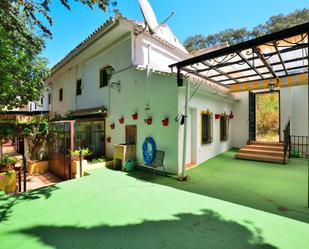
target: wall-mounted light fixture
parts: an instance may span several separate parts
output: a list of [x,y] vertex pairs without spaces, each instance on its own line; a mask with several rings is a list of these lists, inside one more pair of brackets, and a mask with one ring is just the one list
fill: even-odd
[[271,92],[273,92],[275,88],[275,84],[274,80],[270,80],[269,84],[268,85],[270,93]]

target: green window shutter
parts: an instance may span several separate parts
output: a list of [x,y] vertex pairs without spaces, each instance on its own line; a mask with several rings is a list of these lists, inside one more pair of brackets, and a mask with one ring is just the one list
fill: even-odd
[[210,116],[210,130],[209,128],[210,132],[210,143],[214,142],[213,141],[213,117],[210,113],[209,118]]

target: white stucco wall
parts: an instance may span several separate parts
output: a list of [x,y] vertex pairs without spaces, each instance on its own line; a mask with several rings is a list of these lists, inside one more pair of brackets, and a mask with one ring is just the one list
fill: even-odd
[[163,45],[162,43],[146,35],[142,34],[135,37],[132,44],[135,52],[133,57],[133,61],[134,65],[138,65],[145,66],[149,64],[151,68],[157,70],[165,72],[170,72],[169,65],[180,61],[188,58],[188,54],[187,54],[180,50]]
[[298,86],[291,88],[292,92],[291,94],[292,98],[292,115],[291,130],[291,134],[294,135],[304,136],[308,136],[308,85],[304,85],[306,86]]
[[[52,112],[65,116],[70,111],[103,106],[108,107],[108,87],[100,88],[99,83],[100,78],[99,73],[100,69],[107,65],[111,65],[115,69],[116,73],[112,80],[113,81],[118,81],[117,76],[117,71],[132,66],[131,59],[131,40],[128,38],[115,43],[114,46],[110,47],[106,50],[102,51],[94,57],[80,64],[78,64],[63,74],[53,80],[52,91]],[[76,82],[78,79],[82,79],[82,94],[77,96],[76,95]],[[63,87],[63,101],[59,102],[59,89]]]
[[[52,103],[51,112],[55,114],[60,114],[58,115],[64,116],[70,111],[72,111],[76,109],[75,101],[76,85],[76,66],[58,78],[53,81],[52,88]],[[62,87],[63,91],[63,100],[59,102],[59,91]]]
[[48,86],[42,97],[43,99],[43,104],[41,104],[41,100],[40,100],[36,102],[29,102],[27,107],[28,111],[48,111],[50,110],[50,106],[48,102],[48,96],[51,91],[51,88],[49,87]]
[[116,82],[119,80],[119,76],[118,71],[119,71],[132,66],[131,57],[131,40],[132,39],[128,38],[117,43],[112,47],[96,56],[79,67],[78,74],[78,78],[82,78],[83,85],[82,94],[76,97],[76,109],[82,109],[103,106],[108,107],[108,87],[99,88],[100,79],[99,74],[100,69],[107,65],[111,66],[115,69],[115,73],[111,81]]
[[[121,82],[121,92],[119,93],[111,88],[111,94],[110,115],[107,119],[107,137],[111,137],[111,143],[107,143],[107,155],[112,157],[113,151],[113,145],[118,144],[125,143],[125,125],[137,125],[137,158],[139,163],[143,164],[142,153],[142,144],[146,137],[150,136],[154,138],[157,145],[157,149],[165,151],[165,159],[164,163],[168,172],[177,173],[178,160],[178,136],[177,123],[172,119],[176,116],[178,108],[177,95],[177,85],[174,77],[159,75],[152,73],[148,81],[149,96],[150,110],[146,112],[145,108],[147,100],[146,85],[146,71],[141,71],[134,69],[129,69],[119,74],[118,77]],[[149,116],[152,116],[153,121],[152,125],[147,126],[143,120]],[[169,126],[165,127],[162,124],[162,120],[167,117],[169,118]],[[139,114],[138,120],[133,120],[131,115],[136,112]],[[124,124],[120,124],[118,120],[121,116],[125,118]],[[110,124],[115,123],[115,130],[110,130]]]
[[238,148],[240,148],[246,144],[248,140],[249,128],[249,117],[248,96],[248,92],[241,92],[236,94],[239,101],[233,104],[233,111],[235,115],[233,122],[232,131],[233,135],[232,146]]
[[[213,118],[213,143],[205,145],[201,145],[201,112],[208,110],[214,114],[226,112],[228,115],[233,109],[233,101],[228,100],[227,98],[219,97],[212,93],[208,92],[197,92],[189,102],[188,133],[188,137],[186,163],[192,163],[199,164],[217,155],[226,151],[232,147],[234,119],[229,122],[229,137],[228,141],[220,142],[220,121]],[[178,156],[179,164],[179,169],[181,168],[183,145],[183,132],[184,126],[179,124],[178,134],[179,144],[178,142],[179,158]],[[184,87],[179,88],[179,106],[178,110],[183,112],[183,109],[185,101],[185,90]],[[192,87],[190,87],[190,96],[192,95],[193,91]]]

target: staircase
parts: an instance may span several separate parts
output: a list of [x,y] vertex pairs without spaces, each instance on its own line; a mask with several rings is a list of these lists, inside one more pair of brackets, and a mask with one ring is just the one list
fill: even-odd
[[284,158],[284,147],[283,143],[279,142],[266,142],[250,141],[247,145],[240,149],[236,155],[235,154],[235,158],[240,159],[252,160],[276,163],[285,163]]

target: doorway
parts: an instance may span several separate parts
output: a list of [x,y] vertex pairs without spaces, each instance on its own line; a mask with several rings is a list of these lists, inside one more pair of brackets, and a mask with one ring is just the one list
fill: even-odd
[[249,137],[251,141],[272,142],[280,142],[280,91],[273,91],[271,92],[263,92],[255,93],[249,92],[249,130],[250,132]]

